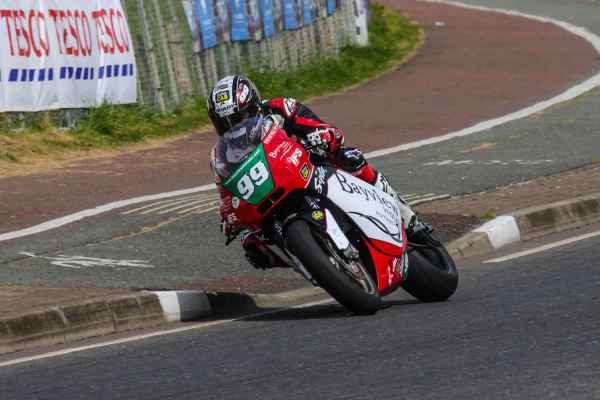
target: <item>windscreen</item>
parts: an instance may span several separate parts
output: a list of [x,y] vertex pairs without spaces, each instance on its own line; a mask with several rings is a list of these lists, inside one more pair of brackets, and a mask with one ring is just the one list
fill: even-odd
[[223,179],[228,178],[246,159],[261,143],[264,127],[264,122],[262,116],[258,116],[241,122],[223,134],[215,147],[213,164],[217,174]]

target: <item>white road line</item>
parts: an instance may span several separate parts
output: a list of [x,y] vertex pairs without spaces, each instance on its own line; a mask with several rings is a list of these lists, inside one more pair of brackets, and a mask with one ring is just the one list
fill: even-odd
[[196,206],[191,208],[193,209],[198,208],[205,205],[211,205],[215,202],[211,202],[207,204],[201,204],[199,203],[203,203],[207,200],[202,200],[193,202],[189,202],[179,206],[162,211],[161,211],[157,214],[163,214],[167,213],[194,205]]
[[[198,209],[198,214],[207,212],[215,209],[219,209],[221,207],[219,206],[214,206],[216,207],[211,207],[207,209],[199,210]],[[177,212],[179,213],[177,214],[182,214],[196,209],[200,207],[194,207],[192,208]],[[218,202],[214,202],[203,206],[211,205],[213,204],[220,203]]]
[[86,217],[93,216],[130,205],[142,203],[155,200],[183,195],[215,189],[215,183],[194,188],[140,197],[127,200],[117,201],[91,209],[86,210],[50,221],[28,228],[3,234],[0,234],[0,242],[26,236],[43,232],[60,227],[67,224],[80,220]]
[[[599,86],[600,86],[600,72],[598,74],[580,84],[572,87],[565,92],[553,98],[539,103],[508,115],[482,122],[468,128],[452,133],[415,142],[405,144],[364,154],[364,158],[372,158],[379,157],[444,141],[477,133],[514,120],[520,119],[539,112],[560,103],[571,100]],[[419,0],[425,2],[438,3],[476,10],[484,11],[495,12],[507,15],[516,16],[556,25],[573,34],[581,37],[591,43],[594,48],[600,53],[600,37],[584,28],[576,26],[566,22],[544,17],[508,10],[471,5],[458,2],[438,0]]]
[[520,252],[510,255],[490,260],[484,261],[484,263],[497,263],[506,261],[521,257],[528,255],[537,253],[568,244],[600,235],[600,231],[597,231],[583,235],[546,245]]
[[266,315],[288,311],[292,309],[299,309],[333,302],[334,300],[330,298],[300,305],[265,311],[237,318],[221,320],[181,327],[165,331],[154,332],[115,340],[108,342],[68,349],[13,360],[0,363],[0,367],[18,364],[53,357],[69,354],[82,351],[141,340],[154,337],[163,336],[171,334],[223,324]]
[[[541,102],[506,116],[482,122],[471,127],[452,133],[437,137],[405,144],[364,154],[368,158],[376,158],[394,153],[469,135],[483,131],[499,125],[508,122],[528,116],[560,103],[568,101],[585,93],[600,85],[600,72],[598,74],[580,84],[574,86],[562,94],[546,101]],[[0,235],[0,242],[50,230],[81,219],[130,205],[155,200],[215,189],[214,183],[195,188],[147,196],[111,203],[40,224],[29,228]],[[422,1],[431,2],[484,11],[495,12],[554,24],[577,36],[581,37],[591,43],[594,48],[600,53],[600,37],[584,28],[557,20],[514,11],[469,5],[464,3],[435,0],[419,0]]]
[[[181,200],[183,201],[178,201],[167,203],[169,204],[164,205],[141,212],[140,214],[144,215],[160,210],[171,207],[172,206],[183,203],[189,203],[189,201],[187,200]],[[204,199],[203,199],[201,200],[197,201],[200,202],[204,201]]]
[[203,198],[207,196],[205,195],[197,195],[199,196],[194,196],[172,200],[168,200],[160,202],[155,203],[138,208],[124,212],[121,214],[124,215],[129,214],[138,211],[151,207],[158,205],[172,202],[178,200],[183,200],[185,199],[190,200],[194,199]]
[[[413,205],[419,203],[436,200],[441,199],[445,199],[451,197],[448,193],[444,195],[440,195],[436,196],[434,195],[430,197],[423,197],[414,199],[414,201],[408,202],[409,205]],[[431,195],[427,195],[425,196],[429,196]]]

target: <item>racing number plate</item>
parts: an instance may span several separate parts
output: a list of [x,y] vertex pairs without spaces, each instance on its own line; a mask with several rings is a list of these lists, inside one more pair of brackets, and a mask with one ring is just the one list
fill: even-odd
[[262,142],[248,157],[226,180],[221,183],[227,190],[237,197],[252,205],[258,205],[274,188],[274,184]]

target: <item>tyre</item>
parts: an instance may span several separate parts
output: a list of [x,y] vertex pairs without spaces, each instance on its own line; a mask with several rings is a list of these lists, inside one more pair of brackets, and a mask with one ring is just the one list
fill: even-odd
[[344,307],[358,315],[369,315],[374,314],[379,310],[381,303],[380,294],[377,285],[359,258],[353,261],[346,258],[335,249],[327,234],[303,220],[296,220],[287,227],[286,233],[288,245],[291,251],[299,260],[320,286]]
[[453,295],[458,285],[458,272],[454,262],[451,257],[441,243],[431,234],[423,232],[416,238],[410,238],[409,242],[413,240],[419,242],[407,248],[409,263],[408,275],[405,281],[401,286],[407,292],[419,300],[425,302],[436,302],[445,301]]

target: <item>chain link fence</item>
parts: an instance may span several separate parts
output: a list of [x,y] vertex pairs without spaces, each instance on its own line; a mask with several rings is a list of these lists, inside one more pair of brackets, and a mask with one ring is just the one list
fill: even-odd
[[[216,82],[224,76],[241,73],[249,67],[276,71],[284,69],[294,69],[309,62],[316,57],[335,57],[344,46],[356,44],[357,38],[354,0],[339,0],[339,7],[334,13],[295,30],[285,30],[260,41],[230,41],[198,52],[194,51],[192,35],[183,4],[180,0],[121,0],[128,22],[136,54],[137,69],[138,103],[156,111],[168,111],[187,101],[200,97],[205,97]],[[64,109],[55,111],[32,113],[5,113],[0,118],[11,120],[13,128],[35,126],[37,119],[61,128],[69,128],[89,116],[89,109]]]
[[346,45],[354,44],[356,32],[353,0],[341,0],[339,9],[330,16],[316,20],[311,24],[295,30],[282,31],[262,41],[235,41],[223,43],[197,53],[194,52],[192,36],[182,2],[177,0],[121,0],[126,12],[135,47],[138,69],[138,102],[156,110],[170,110],[186,100],[206,95],[215,82],[223,76],[240,73],[248,66],[276,71],[281,69],[292,68],[308,63],[314,56],[333,57]]

